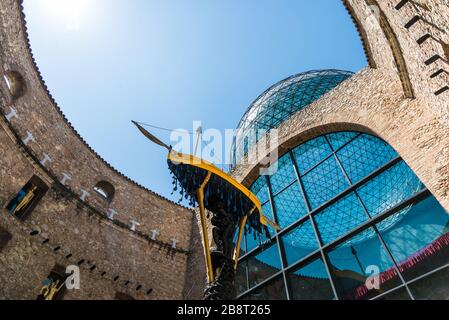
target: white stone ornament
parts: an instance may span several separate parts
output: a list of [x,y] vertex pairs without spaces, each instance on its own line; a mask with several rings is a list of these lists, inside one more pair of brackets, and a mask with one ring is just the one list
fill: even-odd
[[114,211],[116,210],[110,208],[109,210],[108,208],[108,219],[110,220],[114,220],[114,217],[119,214],[117,213],[119,212]]
[[65,173],[63,173],[63,177],[60,182],[61,182],[62,185],[64,185],[68,182],[66,181],[72,180],[72,178],[69,174]]
[[151,230],[150,233],[150,239],[154,241],[156,240],[159,234],[160,234],[158,230]]
[[14,108],[10,107],[10,112],[9,114],[5,116],[7,121],[9,122],[13,119],[11,118],[18,118],[18,116],[17,112]]
[[41,166],[42,164],[44,167],[47,162],[51,162],[52,160],[50,156],[48,154],[44,153],[43,152],[44,157],[40,162]]
[[138,226],[142,225],[140,223],[136,221],[131,219],[129,222],[130,224],[130,230],[132,231],[136,231],[137,226]]
[[24,145],[28,145],[28,144],[30,141],[35,142],[37,141],[35,139],[31,132],[27,131],[27,136],[22,141]]
[[81,192],[80,200],[83,201],[85,201],[88,196],[90,196],[90,193],[87,191],[83,189],[80,190]]
[[175,238],[173,238],[171,239],[172,243],[172,248],[175,249],[177,248],[177,245],[179,242],[180,241]]

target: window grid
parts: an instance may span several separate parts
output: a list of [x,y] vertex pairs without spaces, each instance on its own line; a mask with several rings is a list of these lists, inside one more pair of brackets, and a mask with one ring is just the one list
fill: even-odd
[[[275,222],[279,221],[274,203],[274,197],[280,194],[295,183],[299,185],[302,197],[307,209],[307,215],[300,217],[280,231],[275,233],[264,245],[255,248],[241,257],[239,261],[244,261],[250,257],[255,256],[271,245],[277,245],[282,268],[277,272],[252,288],[241,294],[238,298],[242,298],[272,282],[283,278],[287,300],[291,296],[288,273],[301,268],[317,259],[322,259],[335,299],[339,300],[334,277],[329,267],[330,264],[328,254],[333,248],[368,228],[373,228],[381,244],[399,277],[401,284],[373,298],[376,299],[389,293],[405,288],[410,298],[415,299],[407,285],[418,279],[405,280],[400,272],[399,267],[377,227],[376,224],[386,219],[411,204],[416,203],[430,196],[430,192],[425,188],[409,198],[380,214],[372,217],[357,191],[358,188],[403,160],[398,156],[386,163],[358,181],[352,182],[337,153],[364,134],[359,133],[338,148],[334,148],[328,138],[324,135],[332,153],[301,175],[297,166],[297,160],[291,149],[285,156],[289,156],[292,161],[292,169],[296,176],[294,181],[275,194],[273,194],[269,177],[266,176],[266,187],[268,191],[268,199],[265,203],[270,203]],[[334,203],[351,193],[355,194],[368,220],[360,226],[343,234],[328,244],[323,244],[320,231],[316,224],[315,216]],[[332,157],[334,158],[349,184],[348,188],[339,193],[316,208],[312,210],[310,203],[302,182],[302,177]],[[311,223],[318,246],[316,250],[288,266],[286,252],[282,238],[285,235],[307,221]],[[433,270],[428,273],[419,277],[420,279],[437,271]],[[247,267],[246,274],[250,272]]]
[[[278,248],[281,261],[282,269],[282,275],[284,283],[284,287],[286,294],[287,300],[290,300],[290,295],[287,283],[286,275],[284,271],[287,265],[285,251],[283,244],[277,232],[275,235],[276,240],[276,244]],[[270,180],[268,176],[265,176],[266,180],[269,198],[270,203],[273,214],[274,222],[277,223],[279,222],[276,209],[274,205],[272,191],[271,184]]]
[[[324,252],[327,258],[327,253],[354,236],[372,227],[396,213],[409,205],[422,201],[431,196],[430,190],[424,189],[412,197],[404,201],[393,208],[379,215],[372,218],[364,224],[350,231],[334,241],[321,247],[308,255],[287,267],[280,270],[257,285],[249,289],[237,297],[237,299],[243,298],[252,292],[277,279],[283,274],[299,269],[307,265],[311,262],[317,259],[321,259],[321,252]],[[371,299],[374,299],[397,290],[403,287],[433,274],[447,267],[449,270],[449,262],[448,264],[430,271],[411,280],[405,281],[398,286]],[[240,262],[245,260],[252,256],[254,256],[266,247],[262,246],[239,258]],[[331,285],[334,286],[336,285],[331,280]],[[308,216],[306,219],[302,219],[304,222],[308,220]],[[413,294],[409,293],[413,299],[414,299]],[[326,261],[322,263],[326,265]],[[336,294],[336,299],[338,298]]]
[[300,186],[301,192],[303,196],[307,208],[308,214],[308,218],[311,223],[319,249],[320,253],[322,259],[328,276],[330,281],[331,286],[335,299],[338,300],[338,295],[333,280],[331,280],[333,276],[329,269],[328,265],[328,259],[324,252],[322,248],[323,243],[318,229],[314,217],[311,213],[312,210],[306,193],[304,189],[304,186],[300,177],[299,171],[298,169],[296,160],[291,150],[289,150],[290,157],[291,157],[297,181]]
[[[393,264],[395,269],[402,284],[405,288],[408,294],[412,300],[415,300],[401,273],[399,267],[392,254],[385,242],[376,225],[371,226],[375,231],[376,235],[381,243],[384,249],[387,253],[388,257]],[[338,164],[345,176],[350,185],[353,185],[353,183],[347,172],[341,162],[335,150],[333,154]],[[365,214],[370,221],[372,218],[366,206],[359,195],[356,189],[354,192]],[[333,148],[329,141],[327,137],[324,137],[332,149]]]

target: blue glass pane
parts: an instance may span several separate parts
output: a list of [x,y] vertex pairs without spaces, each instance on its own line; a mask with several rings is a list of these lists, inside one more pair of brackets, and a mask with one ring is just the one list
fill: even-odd
[[327,137],[333,149],[333,150],[337,150],[344,145],[356,137],[359,133],[353,132],[339,132],[337,133],[332,133],[327,135]]
[[290,265],[294,263],[307,256],[318,249],[318,245],[314,231],[310,220],[306,220],[305,222],[282,237],[282,241],[284,245],[287,260],[287,264]]
[[293,182],[296,178],[292,161],[290,155],[287,153],[278,160],[274,166],[278,165],[277,166],[277,171],[273,175],[269,176],[270,181],[273,194],[277,194],[281,190]]
[[351,193],[315,216],[315,221],[320,232],[321,238],[324,244],[331,242],[368,220],[367,216],[360,203],[357,197],[354,193]]
[[[369,299],[400,285],[401,281],[395,269],[393,264],[378,237],[375,236],[367,238],[366,236],[364,241],[357,241],[351,239],[339,246],[328,254],[329,260],[329,267],[334,277],[336,289],[341,299]],[[378,288],[366,284],[369,276],[373,277],[377,275],[380,282]],[[375,234],[373,229],[368,229],[366,234]]]
[[389,249],[398,265],[406,280],[410,280],[439,267],[449,263],[449,215],[432,195],[426,199],[403,210],[397,214],[386,219],[377,225]]
[[295,183],[274,197],[274,203],[276,210],[278,219],[278,223],[282,229],[283,228],[288,226],[306,214],[307,214],[307,209],[298,183]]
[[412,196],[424,187],[420,181],[410,168],[402,161],[368,182],[357,190],[357,191],[368,211],[373,216],[382,213],[398,204],[404,200]]
[[272,221],[274,221],[274,218],[271,205],[270,202],[265,203],[267,204],[262,205],[262,212],[266,217]]
[[303,174],[331,154],[332,150],[324,137],[319,137],[303,144],[297,147],[293,151],[294,157],[299,170],[300,174]]
[[291,293],[290,298],[293,300],[331,300],[335,299],[332,289],[323,261],[318,259],[294,272],[287,274],[287,277]]
[[253,184],[250,189],[258,198],[261,203],[265,203],[269,198],[268,194],[268,190],[265,176],[260,176]]
[[387,144],[378,138],[364,134],[358,137],[339,151],[336,153],[352,182],[355,183],[397,156],[397,153]]
[[281,270],[282,267],[279,254],[279,250],[277,244],[275,244],[258,254],[259,255],[249,257],[247,261],[248,261],[249,280],[250,287],[253,287]]
[[336,161],[334,157],[332,157],[327,160],[302,177],[303,184],[312,209],[316,208],[339,193],[346,189],[349,185]]

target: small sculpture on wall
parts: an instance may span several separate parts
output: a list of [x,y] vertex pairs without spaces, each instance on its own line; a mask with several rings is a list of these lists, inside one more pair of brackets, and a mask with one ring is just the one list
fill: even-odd
[[18,193],[9,203],[6,208],[9,213],[19,219],[24,220],[31,212],[49,188],[41,179],[34,175],[29,181]]
[[39,295],[38,296],[37,300],[57,300],[54,298],[56,298],[58,294],[64,286],[65,282],[60,283],[59,279],[55,281],[53,279],[49,278],[43,282],[44,286],[41,290]]

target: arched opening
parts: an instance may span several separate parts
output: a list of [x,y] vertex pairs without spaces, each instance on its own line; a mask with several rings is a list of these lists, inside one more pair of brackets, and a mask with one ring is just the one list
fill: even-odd
[[16,99],[20,97],[25,93],[26,87],[25,82],[21,74],[16,71],[8,71],[3,74],[3,78],[5,82],[8,89],[9,93],[13,99]]
[[240,262],[237,278],[237,286],[242,298],[255,299],[348,299],[407,299],[438,294],[449,294],[449,290],[426,286],[425,282],[433,281],[438,286],[435,276],[449,278],[449,268],[436,272],[449,263],[449,217],[447,213],[403,160],[386,142],[370,134],[346,131],[326,134],[302,143],[281,156],[274,165],[278,169],[272,176],[261,176],[252,184],[251,189],[261,202],[264,214],[278,223],[283,229],[276,234],[272,229],[270,239],[256,239],[248,234],[242,244],[243,255]]
[[115,190],[114,186],[110,183],[106,181],[101,181],[97,183],[93,189],[94,191],[104,199],[110,203],[113,199],[115,194]]

